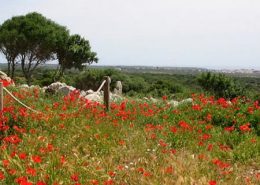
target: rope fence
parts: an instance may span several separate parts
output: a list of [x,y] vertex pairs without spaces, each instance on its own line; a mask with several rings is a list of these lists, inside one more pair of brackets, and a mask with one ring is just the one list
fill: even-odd
[[33,108],[30,107],[25,104],[18,99],[8,90],[4,87],[3,88],[13,99],[26,108],[32,111],[33,112],[38,113],[42,113],[38,111],[33,109]]
[[[110,89],[110,85],[111,81],[110,77],[106,76],[105,76],[103,81],[100,86],[96,92],[100,92],[100,91],[103,87],[104,91],[104,102],[106,109],[106,111],[109,111],[109,107]],[[9,90],[4,87],[2,82],[0,82],[0,111],[2,111],[4,106],[3,103],[3,91],[4,91],[9,95],[17,102],[24,107],[31,111],[40,114],[38,113],[42,113],[41,112],[34,109],[28,106],[22,102],[12,94]]]
[[106,82],[106,80],[103,80],[103,81],[97,91],[96,90],[97,93],[100,92],[100,91],[103,87]]

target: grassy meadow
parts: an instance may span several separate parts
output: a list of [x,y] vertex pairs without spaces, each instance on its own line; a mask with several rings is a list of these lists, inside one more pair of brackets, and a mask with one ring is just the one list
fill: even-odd
[[79,92],[76,91],[65,97],[43,94],[39,88],[30,89],[22,89],[8,88],[18,98],[41,113],[34,113],[20,106],[6,94],[4,98],[4,109],[1,113],[0,184],[41,185],[92,185],[103,184],[134,185],[145,184],[149,185],[174,184],[208,184],[212,185],[219,184],[260,184],[260,106],[258,101],[253,101],[246,98],[236,98],[229,101],[223,98],[219,99],[201,94],[191,94],[193,102],[174,107],[168,104],[170,97],[162,96],[160,102],[155,104],[143,100],[132,98],[126,98],[121,102],[111,102],[110,112],[105,112],[102,104],[79,98]]

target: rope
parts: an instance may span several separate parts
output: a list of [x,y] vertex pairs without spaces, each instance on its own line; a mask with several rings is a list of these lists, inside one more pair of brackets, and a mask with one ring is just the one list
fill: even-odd
[[35,110],[28,106],[23,103],[18,99],[9,91],[4,87],[2,88],[15,100],[20,104],[33,112],[37,113],[41,113],[40,112]]
[[103,87],[106,82],[106,80],[104,80],[96,92],[99,92]]
[[[30,107],[26,105],[18,99],[8,90],[4,87],[2,88],[15,100],[20,104],[33,112],[38,113],[42,113],[38,111],[33,109]],[[106,80],[103,80],[102,84],[100,86],[96,92],[99,92],[103,87],[106,82]]]

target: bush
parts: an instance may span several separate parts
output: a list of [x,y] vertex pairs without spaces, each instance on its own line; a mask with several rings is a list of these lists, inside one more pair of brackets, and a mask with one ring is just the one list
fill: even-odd
[[210,72],[206,72],[208,73],[203,73],[198,77],[198,81],[201,86],[207,91],[211,92],[212,93],[217,97],[222,97],[231,99],[238,96],[243,96],[245,95],[245,91],[244,88],[242,88],[240,84],[231,78],[226,76],[223,74],[214,74]]
[[111,80],[111,88],[112,90],[115,86],[115,82],[120,80],[121,81],[125,79],[124,75],[120,73],[121,72],[116,70],[110,69],[101,70],[97,69],[89,69],[85,71],[76,76],[74,82],[76,88],[84,90],[92,89],[93,90],[97,90],[101,84],[104,78],[104,76],[110,76]]

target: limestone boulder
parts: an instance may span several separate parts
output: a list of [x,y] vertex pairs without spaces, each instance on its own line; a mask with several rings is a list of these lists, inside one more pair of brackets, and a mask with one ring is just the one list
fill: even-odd
[[185,99],[179,102],[180,104],[191,103],[193,102],[193,99],[192,98],[189,98]]
[[179,105],[179,102],[174,100],[172,100],[168,102],[171,106],[176,107]]
[[77,89],[71,86],[61,86],[57,91],[57,93],[61,94],[65,96],[69,94],[75,90]]
[[86,95],[93,94],[95,92],[91,89],[90,89],[86,91]]
[[86,95],[85,98],[92,101],[101,102],[103,101],[102,96],[101,97],[100,93],[94,92],[94,93]]
[[64,83],[59,82],[55,82],[51,84],[46,88],[49,89],[50,89],[54,91],[55,92],[56,92],[62,87],[68,86]]
[[111,92],[110,97],[111,101],[116,101],[114,102],[121,101],[123,100],[123,97],[117,94],[112,94]]
[[123,89],[122,82],[121,81],[117,81],[113,92],[115,93],[113,94],[122,95],[122,87]]
[[80,90],[80,97],[84,97],[88,94],[86,92],[82,90],[81,92]]

